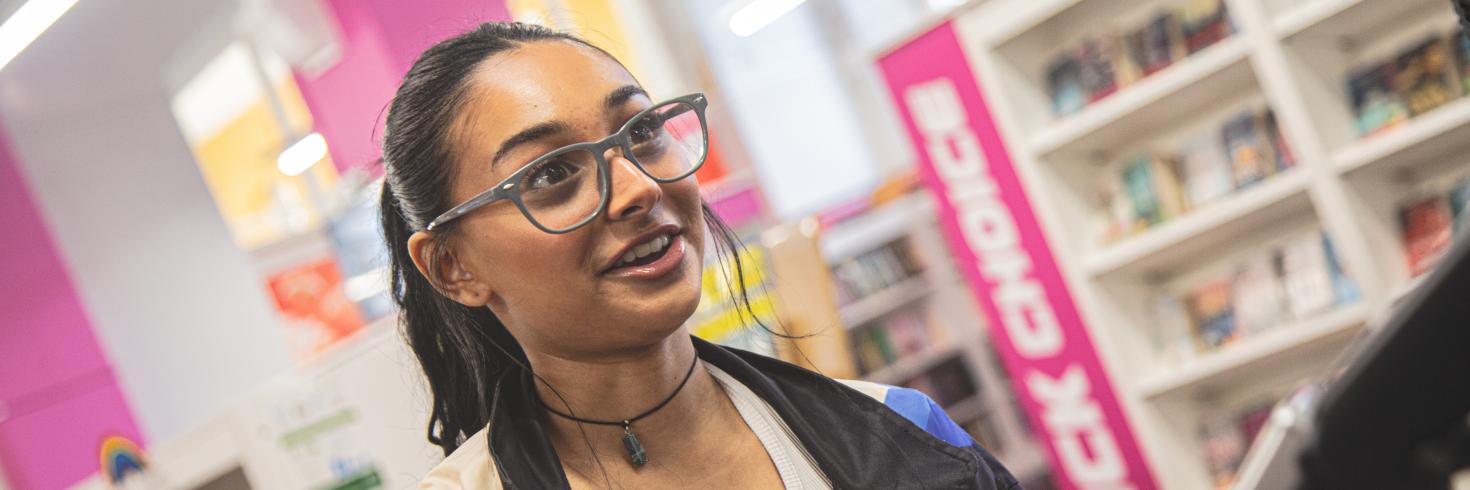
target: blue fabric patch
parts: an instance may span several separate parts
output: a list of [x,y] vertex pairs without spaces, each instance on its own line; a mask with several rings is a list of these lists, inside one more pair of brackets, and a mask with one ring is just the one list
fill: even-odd
[[891,387],[884,399],[885,405],[937,438],[958,447],[966,447],[975,444],[969,434],[949,417],[940,406],[923,393],[909,388]]

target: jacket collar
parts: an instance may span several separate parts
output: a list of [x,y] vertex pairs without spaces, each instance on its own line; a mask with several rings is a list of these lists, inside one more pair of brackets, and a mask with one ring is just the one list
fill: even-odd
[[[723,370],[772,406],[836,488],[987,488],[992,480],[990,470],[975,452],[950,445],[931,436],[878,401],[820,375],[781,361],[693,339],[699,358]],[[536,413],[534,385],[529,371],[511,369],[497,382],[492,402],[488,437],[491,455],[505,488],[569,488],[562,466]]]

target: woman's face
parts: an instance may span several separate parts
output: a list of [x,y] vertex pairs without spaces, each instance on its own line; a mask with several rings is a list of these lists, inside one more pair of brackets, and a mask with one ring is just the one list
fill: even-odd
[[[705,235],[697,184],[693,177],[669,184],[657,184],[615,149],[607,152],[611,183],[607,209],[590,223],[567,234],[549,234],[537,228],[509,201],[494,202],[461,218],[451,242],[456,280],[473,294],[459,294],[457,299],[472,306],[489,305],[527,351],[575,359],[629,356],[670,336],[688,319],[699,301]],[[449,139],[455,168],[449,201],[455,205],[491,188],[535,158],[566,145],[604,139],[653,102],[623,66],[594,50],[567,41],[532,42],[484,61],[468,83],[466,99]],[[626,263],[629,252],[646,256]]]

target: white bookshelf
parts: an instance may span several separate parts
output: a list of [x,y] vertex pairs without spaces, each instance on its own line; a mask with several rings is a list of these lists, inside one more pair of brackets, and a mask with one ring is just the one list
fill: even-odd
[[928,349],[899,357],[894,363],[868,373],[864,378],[877,383],[900,386],[954,360],[961,360],[977,392],[943,406],[949,416],[962,426],[984,420],[996,433],[998,448],[991,448],[1023,482],[1047,474],[1044,452],[1025,427],[1024,415],[1019,412],[1011,386],[991,349],[979,307],[954,266],[937,222],[933,197],[926,192],[915,192],[890,202],[869,208],[822,231],[820,249],[830,267],[903,239],[925,270],[837,308],[844,327],[851,330],[874,328],[891,315],[919,312],[938,329],[931,328]]
[[[1225,0],[1237,32],[1231,37],[1132,84],[1070,116],[1052,117],[1045,85],[1045,70],[1053,55],[1103,28],[1136,26],[1158,7],[1182,3],[1178,0],[989,0],[954,13],[966,24],[986,27],[978,39],[967,39],[965,47],[1022,180],[1155,475],[1163,488],[1211,488],[1199,435],[1200,424],[1221,406],[1276,393],[1303,379],[1321,374],[1356,336],[1364,334],[1393,303],[1414,290],[1399,238],[1397,208],[1426,182],[1470,169],[1470,98],[1462,98],[1389,129],[1361,138],[1354,126],[1346,79],[1351,70],[1371,60],[1386,59],[1426,36],[1451,32],[1456,21],[1448,0]],[[1336,254],[1361,291],[1361,299],[1299,321],[1289,322],[1179,363],[1167,364],[1154,352],[1149,298],[1171,281],[1271,247],[1306,229],[1319,229],[1332,239]],[[1259,100],[1271,108],[1295,157],[1295,167],[1145,231],[1104,245],[1096,236],[1097,183],[1105,162],[1154,144],[1169,145],[1179,133],[1244,100]]]

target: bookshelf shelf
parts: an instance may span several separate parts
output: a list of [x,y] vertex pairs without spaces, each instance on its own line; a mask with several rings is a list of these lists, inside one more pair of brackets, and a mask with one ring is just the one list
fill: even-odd
[[1391,26],[1427,12],[1426,7],[1449,8],[1448,2],[1432,0],[1315,0],[1284,12],[1275,19],[1272,26],[1279,39],[1288,40],[1297,37],[1323,37],[1345,39],[1360,39],[1366,36],[1370,37],[1382,32],[1385,27]]
[[822,253],[829,263],[837,263],[908,235],[913,228],[923,220],[934,221],[933,201],[926,196],[912,195],[873,208],[856,217],[839,223],[823,231],[821,242]]
[[1466,147],[1470,137],[1470,98],[1463,98],[1403,123],[1399,127],[1387,129],[1383,133],[1369,136],[1335,152],[1333,158],[1338,170],[1345,173],[1373,167],[1385,167],[1404,168],[1453,155]]
[[839,308],[839,314],[845,328],[855,328],[927,297],[934,289],[927,278],[921,275],[906,279],[896,284],[857,300]]
[[1273,177],[1251,188],[1244,189],[1226,199],[1206,206],[1138,235],[1124,239],[1106,248],[1087,259],[1084,266],[1091,276],[1100,277],[1123,273],[1132,273],[1164,268],[1215,248],[1246,231],[1310,207],[1306,194],[1307,174],[1300,169],[1294,169]]
[[1364,0],[1316,0],[1289,10],[1278,17],[1273,24],[1277,37],[1284,39],[1289,38],[1314,26],[1320,25],[1329,19],[1342,13],[1355,6],[1362,4]]
[[922,352],[905,357],[890,365],[870,373],[864,378],[876,383],[892,385],[898,385],[933,368],[943,362],[959,355],[963,352],[958,345],[951,343],[927,352]]
[[1083,154],[1100,149],[1114,149],[1164,128],[1195,110],[1195,101],[1222,93],[1235,93],[1255,82],[1248,62],[1249,44],[1242,36],[1237,35],[1216,44],[1155,74],[1133,84],[1071,116],[1063,118],[1037,133],[1028,143],[1032,151],[1041,156],[1063,153]]
[[1397,306],[1408,299],[1414,292],[1418,290],[1428,276],[1429,275],[1425,274],[1411,279],[1404,284],[1394,289],[1390,296],[1390,305]]
[[1160,369],[1158,374],[1147,378],[1140,384],[1142,393],[1149,398],[1159,398],[1189,389],[1208,389],[1269,375],[1274,362],[1298,362],[1297,355],[1316,348],[1327,347],[1348,338],[1367,322],[1371,309],[1365,305],[1358,304],[1346,306],[1305,321],[1287,325],[1250,337],[1211,353],[1205,354],[1181,366]]
[[954,422],[962,425],[980,418],[986,411],[986,406],[983,398],[977,391],[977,393],[944,407],[945,411]]

